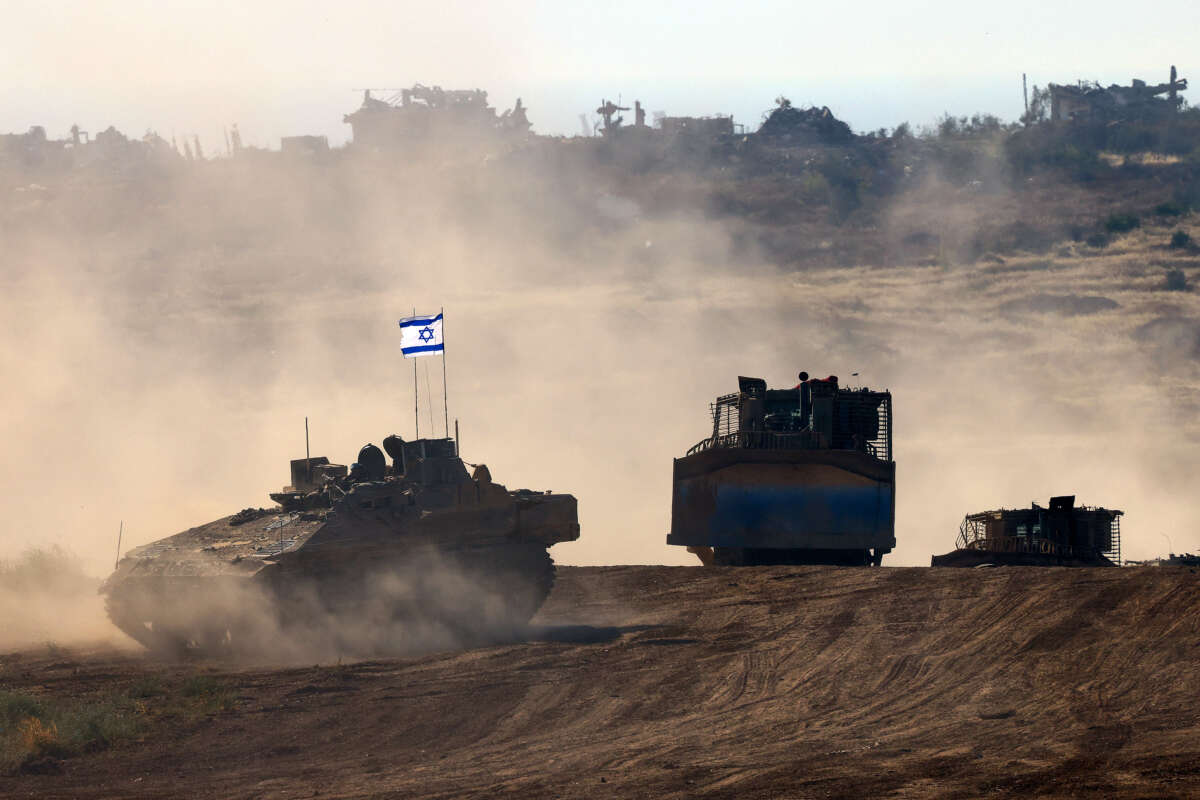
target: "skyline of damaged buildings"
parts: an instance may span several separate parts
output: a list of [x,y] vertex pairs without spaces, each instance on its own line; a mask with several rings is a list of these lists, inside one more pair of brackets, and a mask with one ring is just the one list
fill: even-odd
[[[536,136],[526,108],[519,96],[512,107],[499,112],[489,104],[487,91],[480,89],[450,90],[418,83],[378,98],[367,88],[359,108],[343,115],[342,121],[351,127],[351,138],[344,146],[382,150],[425,141],[459,145],[499,141],[516,142]],[[827,106],[794,107],[786,97],[779,97],[754,132],[731,115],[673,116],[655,110],[651,122],[640,99],[628,106],[603,98],[592,120],[580,113],[581,136],[547,138],[582,138],[608,140],[625,137],[661,138],[666,141],[703,141],[759,134],[789,145],[845,144],[856,137],[850,126],[837,118]],[[28,164],[81,163],[114,158],[208,160],[197,134],[167,140],[150,130],[139,139],[127,136],[111,126],[93,137],[73,124],[65,138],[51,139],[43,126],[35,125],[25,132],[0,134],[0,161],[16,161]],[[1053,124],[1108,124],[1130,120],[1157,121],[1181,112],[1187,105],[1181,94],[1189,85],[1171,65],[1169,81],[1154,85],[1135,78],[1128,86],[1114,84],[1104,87],[1093,81],[1079,81],[1074,84],[1049,83],[1042,97],[1049,110],[1041,119]],[[281,136],[279,154],[312,157],[333,151],[326,135]],[[224,157],[269,149],[244,146],[236,124],[224,130]],[[632,122],[627,122],[622,112],[634,111]]]

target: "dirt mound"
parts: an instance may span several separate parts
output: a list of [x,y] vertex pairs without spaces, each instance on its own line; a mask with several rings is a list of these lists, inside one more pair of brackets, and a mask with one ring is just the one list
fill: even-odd
[[223,671],[219,665],[168,666],[127,656],[22,654],[5,658],[3,689],[81,698],[155,678],[167,684],[199,668],[230,684],[237,703],[194,724],[160,719],[139,741],[64,760],[62,774],[0,778],[0,796],[172,796],[184,785],[192,797],[308,796],[721,797],[1195,796],[1200,790],[1200,717],[1194,697],[1200,662],[1200,576],[1190,569],[1114,569],[720,568],[613,567],[565,569],[527,642],[420,658],[284,670]]

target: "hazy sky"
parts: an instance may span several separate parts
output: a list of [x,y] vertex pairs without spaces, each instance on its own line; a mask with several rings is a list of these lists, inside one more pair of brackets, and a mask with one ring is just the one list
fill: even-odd
[[38,123],[60,137],[73,121],[93,132],[113,124],[128,133],[197,134],[212,145],[222,140],[222,127],[237,121],[247,142],[277,148],[279,135],[322,132],[338,143],[350,135],[340,116],[358,106],[361,88],[423,84],[488,89],[494,105],[505,108],[521,95],[538,132],[574,134],[581,128],[577,116],[598,106],[601,97],[641,98],[648,109],[680,114],[730,113],[753,129],[781,92],[798,104],[826,104],[858,130],[931,121],[944,111],[962,115],[984,110],[1011,119],[1021,112],[1021,72],[1033,83],[1082,79],[1127,83],[1131,76],[1163,81],[1173,59],[1184,77],[1191,74],[1190,54],[1200,52],[1200,4],[1176,4],[1160,13],[1133,13],[1126,3],[1013,2],[988,6],[945,1],[900,3],[865,0],[856,3],[666,2],[551,3],[526,0],[486,3],[330,2],[222,2],[118,0],[103,3],[3,0],[5,22],[0,37],[0,131],[22,131]]

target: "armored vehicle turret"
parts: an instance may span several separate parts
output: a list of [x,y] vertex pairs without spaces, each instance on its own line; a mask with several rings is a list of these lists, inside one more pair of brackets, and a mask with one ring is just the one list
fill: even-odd
[[666,543],[685,546],[707,565],[797,564],[878,565],[894,547],[895,465],[892,459],[892,406],[890,392],[840,387],[836,377],[810,380],[806,378],[793,389],[768,389],[763,379],[739,377],[739,391],[719,397],[711,405],[712,433],[674,461],[671,529]]
[[268,655],[313,643],[324,653],[364,653],[404,650],[415,632],[438,643],[472,641],[521,628],[539,608],[554,584],[554,565],[547,548],[579,537],[576,500],[572,495],[524,490],[512,491],[492,481],[487,466],[477,465],[469,475],[452,438],[404,441],[393,435],[383,441],[391,464],[377,446],[367,444],[349,469],[320,456],[291,461],[291,484],[270,496],[280,505],[270,509],[248,509],[132,550],[102,586],[110,617],[119,628],[149,648],[166,653],[264,651]]

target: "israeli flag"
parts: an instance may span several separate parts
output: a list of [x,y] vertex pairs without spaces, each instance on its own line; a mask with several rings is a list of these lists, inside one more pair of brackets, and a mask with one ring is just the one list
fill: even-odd
[[440,313],[435,316],[425,316],[404,318],[399,321],[401,332],[401,348],[405,359],[436,354],[444,352],[443,335],[443,315]]

